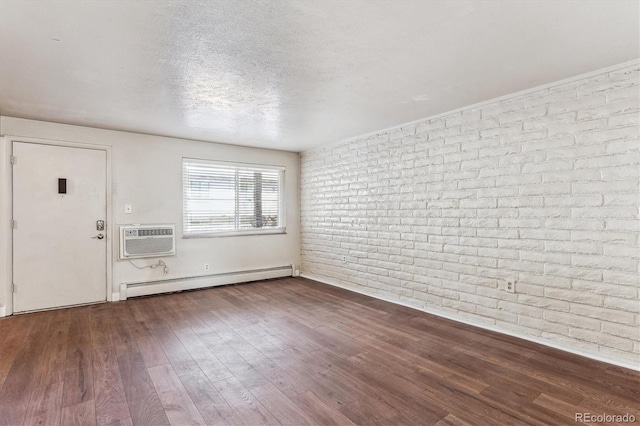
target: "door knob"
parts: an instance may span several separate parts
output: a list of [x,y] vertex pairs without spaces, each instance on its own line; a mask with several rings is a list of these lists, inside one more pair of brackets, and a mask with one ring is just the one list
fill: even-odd
[[103,234],[99,234],[96,236],[90,238],[96,239],[100,239],[100,240],[104,238],[104,235]]

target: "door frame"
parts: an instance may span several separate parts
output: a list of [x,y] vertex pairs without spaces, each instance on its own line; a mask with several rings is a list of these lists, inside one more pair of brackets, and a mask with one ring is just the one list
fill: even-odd
[[113,286],[113,239],[116,234],[113,220],[112,201],[112,159],[111,146],[70,141],[37,138],[8,135],[3,135],[2,146],[0,153],[0,192],[2,196],[0,200],[0,228],[8,233],[1,232],[7,237],[0,240],[0,269],[5,270],[4,274],[0,274],[0,290],[4,295],[4,312],[0,309],[0,317],[13,315],[13,294],[12,290],[13,274],[13,230],[10,225],[13,218],[13,170],[9,160],[13,154],[13,143],[16,142],[104,151],[106,155],[106,208],[107,232],[105,233],[107,241],[106,258],[106,302],[114,301]]

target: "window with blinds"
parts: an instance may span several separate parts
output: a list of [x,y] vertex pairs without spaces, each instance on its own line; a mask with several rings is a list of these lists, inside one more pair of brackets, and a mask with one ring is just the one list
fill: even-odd
[[265,166],[248,164],[217,162],[183,158],[183,231],[185,236],[206,236],[285,232],[284,213],[284,167]]

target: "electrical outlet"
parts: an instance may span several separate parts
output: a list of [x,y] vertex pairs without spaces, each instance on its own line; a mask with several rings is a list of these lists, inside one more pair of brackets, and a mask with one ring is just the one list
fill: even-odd
[[342,256],[341,258],[341,262],[343,263],[347,263],[347,258],[346,256]]
[[205,263],[204,266],[204,271],[209,271],[210,269],[210,265],[209,263]]
[[511,293],[515,293],[516,280],[512,278],[509,278],[504,281],[504,286],[503,290],[504,290]]

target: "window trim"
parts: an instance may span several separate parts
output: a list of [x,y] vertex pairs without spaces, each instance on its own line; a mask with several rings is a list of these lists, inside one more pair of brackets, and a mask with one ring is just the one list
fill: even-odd
[[[285,194],[286,182],[286,167],[277,165],[223,161],[212,160],[189,157],[183,157],[182,162],[182,239],[229,237],[286,234],[286,198]],[[254,170],[258,171],[271,170],[281,172],[281,178],[279,184],[279,200],[278,213],[279,225],[277,228],[245,229],[223,230],[215,232],[186,232],[186,199],[185,164],[189,162],[234,170]],[[235,196],[238,197],[237,180],[236,182]]]

